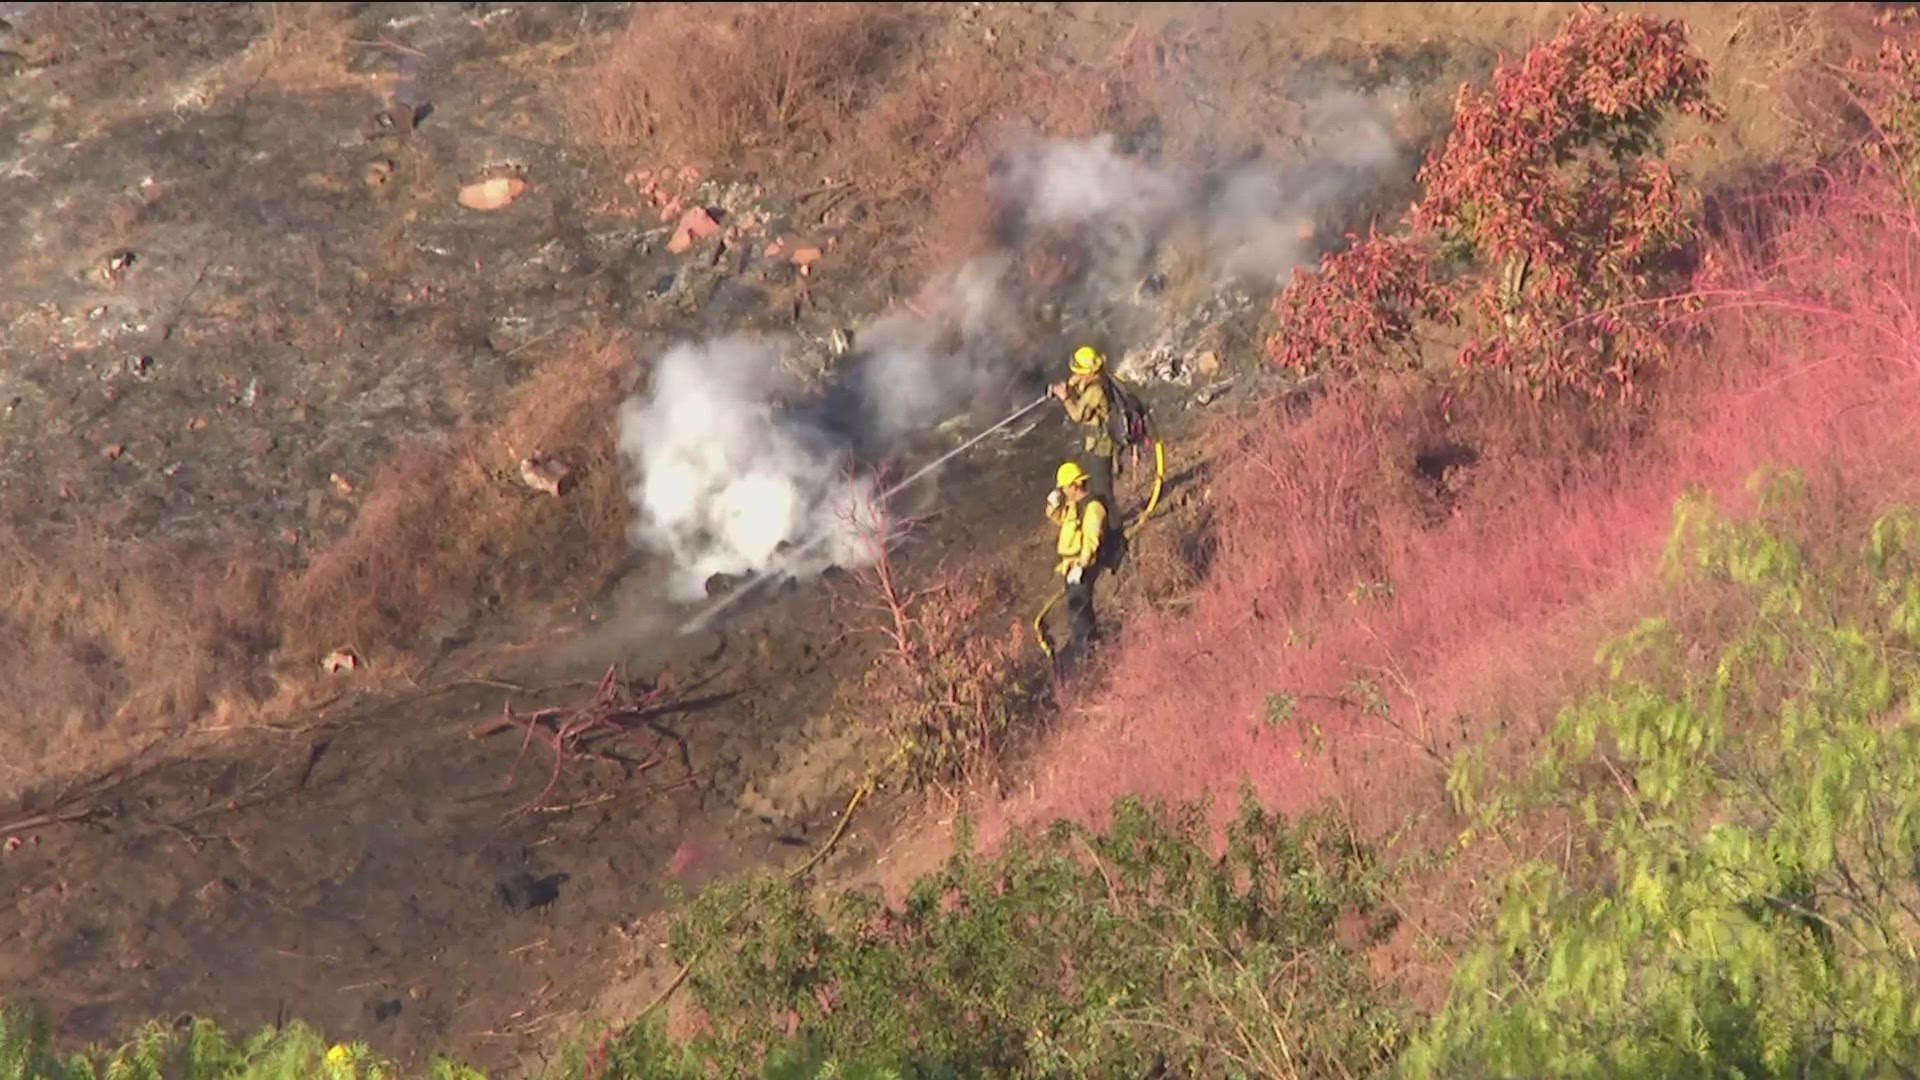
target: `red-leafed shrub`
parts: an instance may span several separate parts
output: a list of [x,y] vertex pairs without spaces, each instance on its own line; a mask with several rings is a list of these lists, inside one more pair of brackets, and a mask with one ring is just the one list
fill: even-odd
[[[1339,388],[1299,420],[1271,413],[1223,423],[1209,438],[1216,457],[1232,463],[1210,479],[1211,532],[1219,538],[1204,578],[1178,609],[1134,613],[1099,685],[1034,765],[1034,794],[1001,810],[1004,821],[1029,822],[1064,813],[1093,820],[1118,791],[1181,799],[1207,790],[1225,796],[1245,776],[1271,804],[1297,810],[1333,797],[1385,832],[1411,816],[1447,828],[1440,759],[1487,738],[1495,768],[1523,761],[1561,703],[1590,671],[1591,643],[1641,614],[1677,496],[1693,486],[1738,505],[1744,479],[1768,464],[1797,470],[1831,493],[1831,505],[1871,508],[1920,496],[1920,276],[1920,207],[1896,180],[1868,170],[1757,197],[1712,248],[1714,275],[1689,323],[1684,356],[1630,431],[1595,421],[1613,411],[1570,396],[1539,402],[1494,380],[1406,381]],[[1459,461],[1440,481],[1443,513],[1431,515],[1421,461]]]
[[1497,371],[1537,398],[1560,391],[1631,397],[1645,371],[1668,356],[1668,297],[1686,285],[1696,236],[1696,199],[1668,159],[1658,131],[1674,113],[1718,120],[1722,110],[1706,96],[1706,62],[1689,49],[1681,23],[1647,16],[1609,16],[1589,7],[1576,14],[1558,35],[1496,71],[1487,88],[1461,87],[1452,132],[1418,174],[1426,192],[1410,211],[1408,236],[1371,237],[1328,259],[1319,276],[1296,279],[1275,302],[1281,325],[1268,346],[1273,360],[1291,365],[1327,364],[1348,373],[1377,366],[1396,352],[1406,359],[1419,320],[1447,321],[1470,316],[1470,336],[1458,353],[1463,365]]
[[1495,73],[1487,89],[1461,88],[1451,135],[1418,175],[1426,192],[1411,214],[1412,225],[1469,259],[1482,276],[1472,298],[1479,331],[1461,352],[1463,362],[1501,369],[1537,395],[1561,389],[1631,394],[1643,369],[1667,355],[1667,342],[1655,329],[1662,305],[1640,303],[1672,292],[1686,281],[1689,249],[1695,240],[1695,202],[1664,155],[1658,129],[1673,112],[1718,120],[1722,110],[1706,96],[1707,63],[1690,49],[1680,22],[1644,16],[1607,16],[1589,8],[1575,15],[1558,35]]
[[1317,274],[1296,272],[1276,302],[1282,329],[1268,340],[1268,353],[1271,360],[1301,370],[1328,368],[1346,374],[1355,374],[1394,355],[1411,366],[1417,359],[1410,346],[1414,328],[1419,320],[1444,321],[1452,318],[1455,300],[1448,288],[1435,277],[1434,249],[1420,237],[1380,236],[1371,230],[1367,238],[1325,258]]

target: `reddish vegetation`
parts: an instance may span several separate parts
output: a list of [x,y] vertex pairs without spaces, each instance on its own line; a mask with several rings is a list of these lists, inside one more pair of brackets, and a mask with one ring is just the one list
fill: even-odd
[[1029,660],[1024,628],[1015,623],[1008,634],[996,633],[988,612],[1006,610],[1009,589],[999,576],[958,573],[939,567],[912,586],[894,563],[892,547],[920,523],[895,520],[865,504],[848,515],[873,561],[851,572],[849,586],[838,591],[837,602],[853,610],[853,626],[885,641],[874,665],[850,695],[856,713],[872,719],[891,742],[889,767],[900,775],[936,786],[954,782],[982,785],[993,778],[1017,720],[1038,711],[1041,679]]
[[[1647,16],[1608,16],[1583,10],[1554,37],[1496,71],[1488,88],[1461,86],[1451,133],[1419,173],[1425,194],[1409,211],[1410,237],[1369,236],[1313,275],[1298,275],[1274,305],[1282,321],[1269,350],[1275,360],[1298,367],[1331,360],[1344,370],[1377,365],[1390,344],[1404,349],[1416,319],[1470,317],[1470,336],[1457,353],[1462,366],[1497,372],[1539,397],[1570,390],[1598,396],[1634,396],[1645,374],[1667,356],[1670,335],[1658,332],[1665,305],[1654,302],[1685,282],[1695,219],[1690,192],[1660,149],[1659,127],[1673,113],[1716,120],[1724,111],[1706,95],[1707,65],[1689,46],[1681,22]],[[1448,283],[1441,267],[1464,259],[1474,276]],[[1352,332],[1354,341],[1326,335]]]
[[[1523,396],[1490,388],[1449,402],[1420,385],[1382,396],[1330,397],[1296,423],[1269,408],[1236,443],[1217,430],[1211,437],[1230,466],[1217,472],[1212,494],[1219,549],[1210,574],[1187,614],[1138,614],[1110,668],[1111,683],[1085,703],[1090,719],[1067,732],[1042,760],[1036,797],[1011,809],[1010,818],[1095,817],[1115,794],[1230,797],[1244,775],[1275,805],[1296,809],[1335,795],[1379,828],[1445,805],[1437,759],[1465,736],[1497,733],[1501,751],[1522,754],[1563,696],[1585,678],[1592,635],[1619,627],[1610,604],[1643,583],[1667,531],[1671,504],[1688,484],[1738,503],[1745,477],[1767,464],[1793,467],[1864,504],[1920,497],[1920,453],[1911,435],[1920,419],[1920,269],[1910,257],[1920,237],[1915,205],[1899,187],[1869,176],[1804,195],[1773,195],[1722,211],[1735,231],[1716,241],[1697,325],[1708,333],[1644,418],[1638,437],[1604,435],[1572,408],[1535,406]],[[1472,447],[1475,461],[1438,482],[1417,479],[1416,457],[1446,445]],[[1292,722],[1270,729],[1264,722],[1272,693],[1295,695]],[[1306,747],[1302,732],[1317,726],[1326,747]],[[1389,582],[1391,596],[1368,597],[1367,582]],[[1373,680],[1378,693],[1354,686],[1356,676]]]
[[1346,373],[1395,361],[1413,367],[1420,359],[1410,340],[1417,322],[1450,320],[1454,299],[1445,284],[1435,279],[1433,246],[1422,237],[1370,234],[1324,259],[1314,275],[1297,275],[1275,303],[1282,328],[1267,344],[1272,361],[1304,371],[1327,367]]

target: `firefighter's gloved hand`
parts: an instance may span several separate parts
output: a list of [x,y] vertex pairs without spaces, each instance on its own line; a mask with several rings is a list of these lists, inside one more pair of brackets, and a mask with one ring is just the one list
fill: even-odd
[[1077,585],[1081,580],[1083,572],[1083,567],[1076,565],[1069,569],[1066,578],[1067,583],[1071,585]]

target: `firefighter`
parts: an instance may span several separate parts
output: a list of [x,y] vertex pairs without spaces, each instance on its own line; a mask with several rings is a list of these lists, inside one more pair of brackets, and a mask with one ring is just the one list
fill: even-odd
[[1111,503],[1114,496],[1113,482],[1118,471],[1118,447],[1111,431],[1112,404],[1103,375],[1105,364],[1105,357],[1091,346],[1083,346],[1076,350],[1070,361],[1070,378],[1049,387],[1050,393],[1062,402],[1068,419],[1084,429],[1083,445],[1085,466],[1089,471],[1092,491]]
[[1107,505],[1101,497],[1088,491],[1088,475],[1079,464],[1070,460],[1057,467],[1055,488],[1048,494],[1046,515],[1058,528],[1056,572],[1065,580],[1065,595],[1069,624],[1069,639],[1061,654],[1064,660],[1094,638],[1093,585],[1104,555],[1103,545],[1107,524]]

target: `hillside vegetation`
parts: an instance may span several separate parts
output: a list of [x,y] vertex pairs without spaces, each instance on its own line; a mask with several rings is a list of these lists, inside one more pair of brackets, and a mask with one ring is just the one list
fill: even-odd
[[[1049,734],[1016,744],[1034,794],[970,802],[948,859],[897,894],[805,887],[805,873],[753,875],[713,885],[683,905],[670,933],[680,998],[580,1035],[559,1053],[563,1076],[1897,1076],[1920,1059],[1920,425],[1920,53],[1912,19],[1879,15],[1873,43],[1805,103],[1834,136],[1813,167],[1705,177],[1687,153],[1724,115],[1683,24],[1656,16],[1587,10],[1459,96],[1450,134],[1429,156],[1405,220],[1378,223],[1272,298],[1268,360],[1320,387],[1214,422],[1199,438],[1214,465],[1198,507],[1169,516],[1155,542],[1201,552],[1180,602],[1137,614],[1096,671],[1043,703],[1010,650],[963,651],[921,629],[894,595],[901,659],[955,658],[911,685],[869,689],[897,717],[913,780],[965,781],[1000,753],[1018,714],[1056,708]],[[0,1077],[396,1076],[363,1047],[333,1046],[297,1025],[233,1044],[204,1021],[151,1026],[125,1046],[63,1057],[28,1012],[9,1012],[0,1031]],[[780,93],[740,88],[756,127],[674,129],[738,148],[764,128],[814,123]],[[863,56],[885,37],[865,24],[834,47]]]

